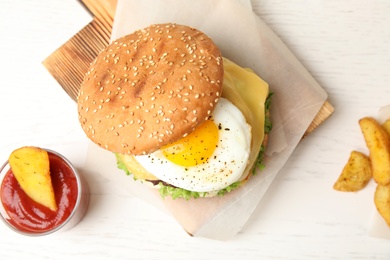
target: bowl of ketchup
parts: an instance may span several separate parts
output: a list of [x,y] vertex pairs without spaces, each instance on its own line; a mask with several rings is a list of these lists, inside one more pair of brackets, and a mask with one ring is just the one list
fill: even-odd
[[50,174],[58,209],[54,211],[32,200],[22,189],[14,176],[8,161],[0,168],[0,217],[11,229],[20,234],[31,236],[39,236],[51,234],[58,231],[64,231],[69,229],[76,225],[83,217],[88,206],[89,198],[89,188],[87,183],[68,160],[60,154],[51,150],[45,149],[48,153],[50,164]]

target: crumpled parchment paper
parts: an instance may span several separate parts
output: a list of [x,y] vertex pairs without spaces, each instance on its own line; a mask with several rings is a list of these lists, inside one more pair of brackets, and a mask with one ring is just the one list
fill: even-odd
[[102,175],[137,196],[171,214],[190,235],[222,240],[230,239],[239,232],[263,197],[270,185],[301,139],[304,133],[316,115],[327,98],[327,94],[280,39],[275,34],[252,10],[250,0],[199,0],[195,1],[165,0],[119,0],[114,21],[112,40],[155,23],[161,23],[172,22],[192,26],[204,32],[214,40],[221,50],[222,54],[243,67],[249,67],[269,83],[270,89],[274,94],[271,109],[273,127],[265,159],[266,168],[253,177],[245,186],[222,197],[197,199],[188,201],[181,199],[173,200],[169,198],[162,199],[157,191],[144,184],[134,181],[132,177],[117,169],[114,155],[92,144],[88,152],[87,168]]

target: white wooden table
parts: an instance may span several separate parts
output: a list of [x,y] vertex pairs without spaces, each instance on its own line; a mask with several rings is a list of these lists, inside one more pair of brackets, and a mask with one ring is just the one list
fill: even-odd
[[[376,116],[379,108],[390,103],[390,2],[383,0],[365,1],[361,0],[295,1],[276,0],[272,1],[262,0],[256,2],[260,17],[281,37],[328,93],[330,101],[335,109],[335,114],[299,145],[248,222],[234,239],[227,241],[218,241],[188,236],[176,222],[170,217],[101,177],[94,175],[86,176],[91,187],[91,200],[89,209],[84,219],[70,231],[40,238],[25,237],[12,232],[0,222],[0,259],[314,259],[390,259],[390,241],[370,236],[368,232],[375,209],[373,199],[375,185],[372,181],[363,191],[349,194],[336,192],[332,187],[352,149],[367,151],[356,121],[363,116]],[[0,160],[5,161],[12,150],[24,145],[35,145],[52,149],[64,154],[82,171],[88,142],[78,123],[76,106],[41,64],[44,59],[91,20],[90,16],[77,1],[47,0],[0,1],[1,62],[0,119]]]

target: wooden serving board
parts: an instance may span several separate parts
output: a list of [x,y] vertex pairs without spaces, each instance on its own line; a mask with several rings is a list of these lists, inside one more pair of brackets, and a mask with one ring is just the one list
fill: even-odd
[[[102,50],[109,44],[115,12],[117,0],[80,0],[93,15],[93,20],[43,61],[43,64],[71,98],[76,101],[79,89],[84,76],[87,71],[90,64],[98,54]],[[326,101],[319,112],[306,131],[304,136],[308,135],[321,124],[333,113],[334,109],[330,103]]]

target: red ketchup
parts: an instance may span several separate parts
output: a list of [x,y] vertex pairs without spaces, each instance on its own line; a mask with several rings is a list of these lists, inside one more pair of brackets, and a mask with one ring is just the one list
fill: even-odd
[[77,180],[72,170],[67,163],[58,156],[49,152],[51,177],[58,209],[54,211],[32,200],[21,188],[13,174],[11,168],[6,174],[1,185],[1,200],[5,210],[8,214],[10,219],[8,221],[16,228],[22,231],[34,233],[41,233],[51,230],[60,225],[69,217],[76,204],[78,193]]

